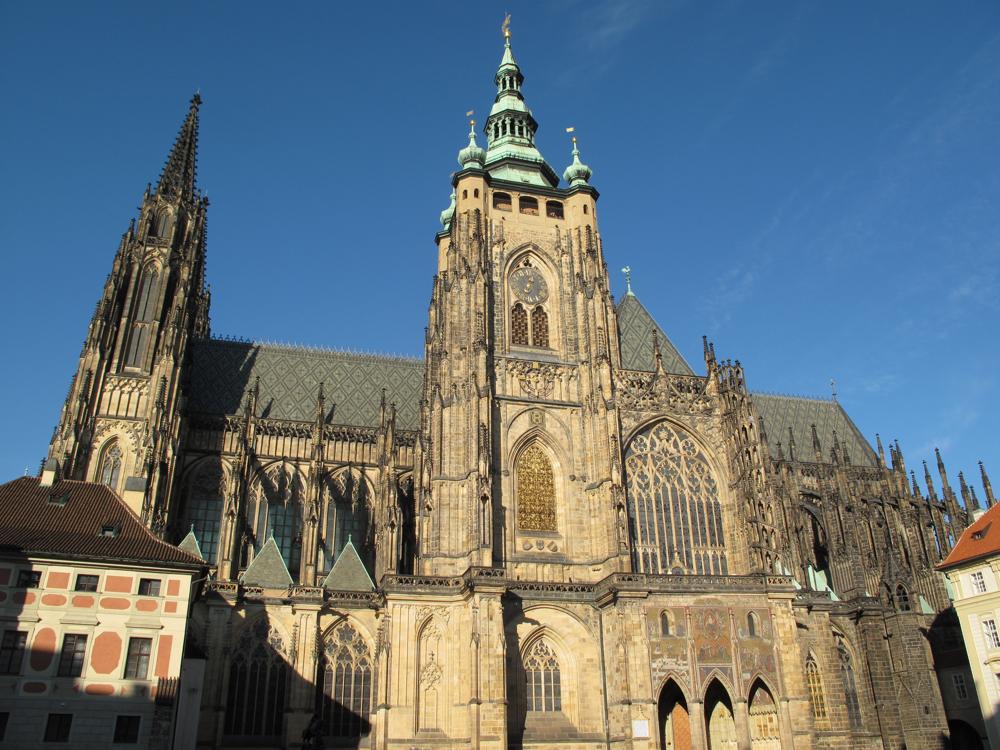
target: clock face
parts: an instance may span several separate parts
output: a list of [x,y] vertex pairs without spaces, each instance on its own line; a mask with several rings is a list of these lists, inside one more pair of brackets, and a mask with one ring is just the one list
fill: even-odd
[[519,300],[532,304],[536,304],[544,301],[548,295],[547,285],[544,278],[535,268],[524,267],[516,270],[511,274],[510,279],[511,288]]

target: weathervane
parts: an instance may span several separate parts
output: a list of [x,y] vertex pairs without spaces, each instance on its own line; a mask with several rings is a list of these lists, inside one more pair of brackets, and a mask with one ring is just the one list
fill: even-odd
[[[474,114],[474,110],[468,110],[465,115],[467,118],[471,118]],[[469,120],[471,126],[474,128],[476,122],[474,118]]]
[[571,126],[566,128],[566,133],[571,134],[571,140],[575,148],[576,147],[577,139],[575,135],[575,126]]
[[510,27],[510,23],[511,17],[510,13],[507,13],[501,27],[502,33],[505,39],[509,41],[511,36]]
[[835,379],[830,379],[830,385],[832,394],[832,398],[835,402],[837,400],[837,396],[836,383]]
[[627,288],[627,294],[632,294],[631,281],[631,269],[628,265],[620,269],[625,276]]

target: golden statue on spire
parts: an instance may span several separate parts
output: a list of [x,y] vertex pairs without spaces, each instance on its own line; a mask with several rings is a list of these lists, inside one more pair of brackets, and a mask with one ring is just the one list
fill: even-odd
[[502,33],[505,39],[509,40],[511,36],[510,25],[511,15],[507,13],[501,27]]

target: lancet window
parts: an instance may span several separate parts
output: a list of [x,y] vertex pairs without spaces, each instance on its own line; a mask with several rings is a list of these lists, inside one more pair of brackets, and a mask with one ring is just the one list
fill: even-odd
[[549,329],[548,316],[543,306],[539,305],[532,310],[531,317],[531,328],[532,346],[549,348]]
[[292,578],[297,578],[300,563],[302,516],[304,488],[300,473],[293,467],[278,465],[259,476],[251,490],[248,505],[248,535],[257,552],[272,534]]
[[100,483],[104,484],[116,492],[119,486],[119,481],[123,457],[120,445],[117,440],[112,440],[103,449],[99,465],[98,476]]
[[524,661],[526,677],[526,707],[529,712],[553,712],[562,710],[561,681],[560,664],[553,650],[545,640],[539,640],[533,645]]
[[895,604],[897,609],[901,612],[907,612],[911,611],[911,607],[910,598],[907,589],[902,584],[898,584],[895,590]]
[[216,462],[206,462],[199,467],[190,482],[186,506],[187,520],[194,532],[205,560],[211,564],[215,562],[220,531],[225,489],[225,480],[222,466]]
[[827,712],[821,676],[819,668],[814,658],[811,655],[806,662],[806,679],[809,697],[810,706],[813,718],[818,722],[826,723],[827,717]]
[[130,328],[125,361],[127,367],[143,367],[146,353],[156,315],[156,308],[159,296],[159,274],[155,266],[150,265],[143,270],[137,292],[133,313],[133,321]]
[[515,345],[529,345],[529,335],[528,314],[524,307],[521,303],[516,303],[511,310],[511,343]]
[[718,484],[705,453],[688,433],[665,422],[659,422],[641,432],[630,442],[625,458],[629,523],[633,541],[634,565],[638,572],[659,574],[676,573],[719,574],[728,572]]
[[518,528],[525,531],[556,531],[555,485],[552,464],[546,451],[536,443],[532,443],[521,452],[516,461],[515,470],[518,521]]
[[350,539],[363,561],[370,565],[372,551],[369,537],[371,502],[369,485],[359,471],[347,470],[328,478],[323,484],[325,512],[321,550],[323,570],[329,570]]
[[282,723],[286,699],[287,675],[287,658],[284,640],[264,616],[244,630],[232,652],[229,672],[228,699],[226,703],[225,734],[230,737],[278,737],[283,731]]
[[324,651],[320,666],[320,678],[317,682],[320,687],[319,706],[324,732],[328,736],[342,738],[356,738],[369,734],[371,728],[370,719],[373,683],[373,663],[370,649],[359,633],[349,624],[343,623],[325,638],[323,647]]
[[847,712],[851,727],[856,729],[861,728],[861,713],[857,685],[851,655],[842,639],[838,636],[837,641],[838,658],[845,690]]

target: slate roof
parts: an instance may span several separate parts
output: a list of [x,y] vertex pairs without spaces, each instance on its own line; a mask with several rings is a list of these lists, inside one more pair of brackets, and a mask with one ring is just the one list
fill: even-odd
[[838,402],[832,400],[754,393],[750,395],[763,421],[772,457],[777,457],[777,442],[782,444],[784,455],[788,458],[789,431],[791,427],[795,439],[796,460],[808,462],[814,461],[811,425],[815,423],[825,462],[829,460],[835,430],[838,439],[846,449],[853,464],[873,467],[877,465],[876,456],[870,445]]
[[[191,568],[203,567],[203,561],[176,547],[160,540],[147,529],[125,503],[105,485],[83,481],[60,480],[50,487],[41,486],[39,477],[23,477],[0,486],[0,554],[24,556],[49,555],[66,558],[178,565]],[[101,532],[104,525],[118,528],[117,536],[104,536]]]
[[290,574],[272,535],[267,541],[239,578],[244,585],[254,585],[266,588],[286,588],[292,584],[293,580]]
[[653,349],[652,331],[656,329],[661,351],[663,368],[668,374],[693,375],[693,371],[646,309],[634,294],[628,293],[617,306],[619,342],[623,368],[628,370],[655,371],[655,361]]
[[966,562],[1000,553],[1000,502],[991,508],[965,529],[958,541],[946,558],[935,567],[941,570],[953,567]]
[[323,382],[329,423],[365,427],[378,427],[382,388],[386,389],[386,401],[397,405],[397,427],[412,431],[419,428],[419,408],[424,370],[423,360],[310,349],[278,345],[209,339],[194,342],[189,410],[210,414],[239,414],[256,378],[260,377],[259,415],[266,418],[303,421],[314,421],[319,383]]
[[376,589],[352,542],[349,540],[341,552],[332,568],[323,583],[324,588],[341,591],[354,591],[369,592]]

